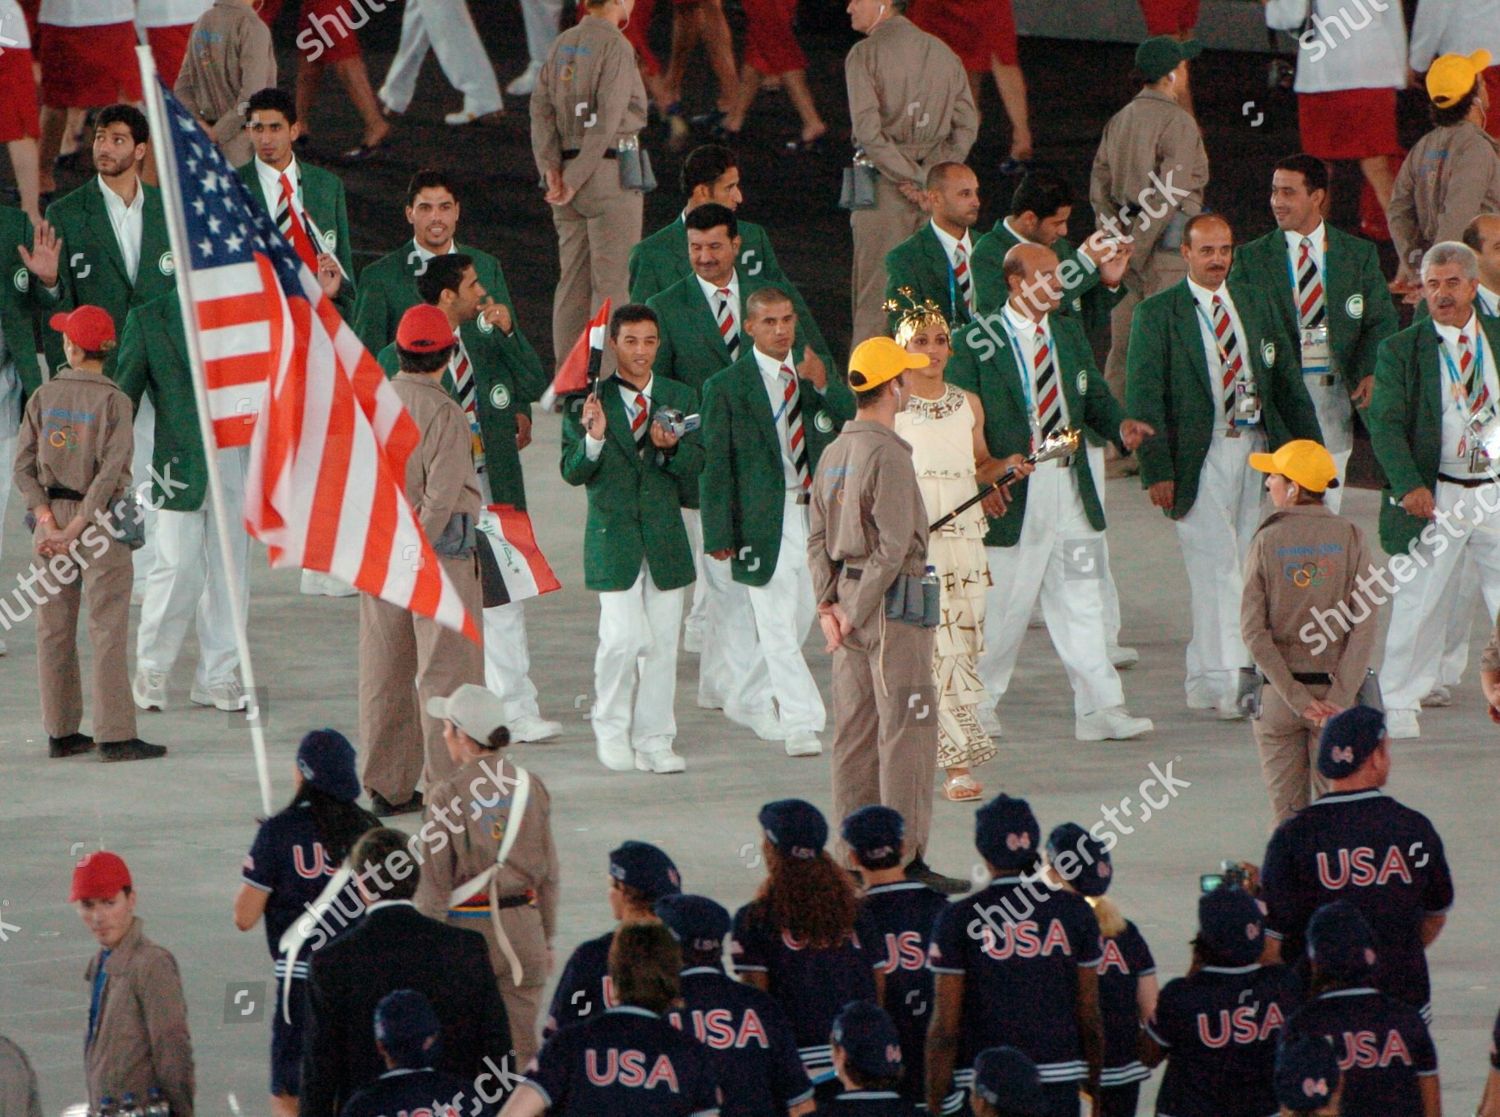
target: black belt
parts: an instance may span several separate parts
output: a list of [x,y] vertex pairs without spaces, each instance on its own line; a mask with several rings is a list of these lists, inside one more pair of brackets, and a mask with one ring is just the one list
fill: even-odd
[[841,571],[852,580],[860,580],[862,577],[862,569],[848,566],[844,566]]
[[1488,476],[1461,478],[1439,472],[1437,480],[1467,488],[1476,488],[1491,483],[1494,479]]
[[45,491],[49,500],[68,500],[79,502],[85,500],[85,494],[60,486],[48,486]]
[[[561,154],[564,161],[576,158],[581,154],[581,149],[564,149]],[[607,148],[603,154],[603,158],[610,159],[616,159],[618,154],[617,149],[613,148]]]
[[1291,675],[1295,681],[1307,685],[1332,685],[1332,677],[1330,673],[1310,672],[1295,672]]

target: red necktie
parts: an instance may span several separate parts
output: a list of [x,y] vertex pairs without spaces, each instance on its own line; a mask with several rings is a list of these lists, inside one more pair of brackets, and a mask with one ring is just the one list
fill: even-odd
[[284,171],[280,176],[280,195],[276,220],[279,229],[306,265],[313,271],[317,270],[318,253],[295,206],[291,184],[287,175]]

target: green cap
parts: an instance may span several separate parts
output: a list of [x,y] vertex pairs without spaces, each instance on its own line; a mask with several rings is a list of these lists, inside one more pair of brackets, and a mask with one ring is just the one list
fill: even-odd
[[1135,54],[1135,66],[1148,81],[1157,81],[1176,68],[1182,61],[1194,59],[1202,53],[1202,44],[1195,40],[1180,41],[1173,37],[1164,35],[1149,38],[1139,45]]

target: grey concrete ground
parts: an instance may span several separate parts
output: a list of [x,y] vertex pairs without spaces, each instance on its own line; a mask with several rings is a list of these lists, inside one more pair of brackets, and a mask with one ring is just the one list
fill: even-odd
[[[126,856],[134,872],[148,935],[175,952],[185,979],[197,1061],[200,1112],[264,1111],[268,1051],[267,990],[272,971],[262,933],[237,934],[229,907],[260,808],[247,731],[229,728],[228,715],[187,705],[192,648],[173,674],[168,712],[141,717],[142,735],[172,748],[166,761],[103,767],[88,759],[47,761],[37,713],[31,624],[5,634],[11,652],[0,664],[0,779],[6,799],[0,822],[0,1029],[27,1048],[40,1075],[47,1114],[83,1098],[81,1043],[88,1005],[83,975],[93,944],[66,902],[70,867],[81,851],[104,845]],[[1173,534],[1130,480],[1110,483],[1113,547],[1128,642],[1140,647],[1142,662],[1124,676],[1130,706],[1157,719],[1157,732],[1138,742],[1090,745],[1074,742],[1067,680],[1042,630],[1030,633],[1012,692],[1002,710],[1007,729],[998,758],[979,772],[987,790],[1029,796],[1045,829],[1067,818],[1090,824],[1131,796],[1116,853],[1118,899],[1152,944],[1165,979],[1185,969],[1199,874],[1228,856],[1259,860],[1269,820],[1248,728],[1185,710],[1181,692],[1182,651],[1188,632],[1185,577]],[[731,907],[749,900],[758,882],[756,810],[766,800],[795,794],[829,807],[827,761],[791,759],[695,703],[696,655],[680,659],[678,744],[690,767],[678,777],[611,774],[597,765],[586,720],[597,608],[581,581],[582,492],[563,485],[556,472],[557,420],[547,418],[526,457],[538,536],[566,588],[529,608],[533,669],[546,711],[567,726],[559,742],[518,748],[516,756],[550,785],[564,875],[560,955],[606,926],[605,852],[626,837],[655,841],[674,854],[690,890],[707,892]],[[1454,864],[1459,900],[1447,931],[1432,951],[1437,1036],[1449,1112],[1471,1111],[1483,1079],[1488,1032],[1500,996],[1493,936],[1496,744],[1471,671],[1452,708],[1427,714],[1422,741],[1400,745],[1391,792],[1434,817]],[[355,735],[357,603],[298,596],[296,572],[269,571],[259,550],[253,558],[251,644],[269,705],[276,798],[288,797],[294,742],[309,728],[330,724]],[[972,807],[938,802],[931,862],[951,873],[970,873]],[[1191,785],[1145,821],[1140,783],[1167,765]],[[0,580],[7,594],[24,560],[25,536],[12,500]],[[1373,526],[1377,494],[1351,491],[1346,506],[1363,525]],[[828,657],[812,647],[808,656],[826,687]]]

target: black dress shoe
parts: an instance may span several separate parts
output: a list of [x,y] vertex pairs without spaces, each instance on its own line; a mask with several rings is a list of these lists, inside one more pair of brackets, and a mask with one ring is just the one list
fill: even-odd
[[377,817],[384,818],[421,811],[423,804],[423,798],[421,792],[414,792],[410,799],[400,804],[393,804],[383,796],[373,791],[370,793],[371,803],[371,813]]
[[905,874],[908,880],[916,881],[946,895],[960,895],[968,893],[972,887],[972,883],[965,879],[947,876],[937,872],[928,866],[920,856],[907,865]]
[[64,758],[85,753],[95,748],[95,742],[93,738],[81,733],[76,732],[63,737],[49,737],[49,758]]
[[133,738],[127,741],[102,743],[99,747],[101,762],[132,761],[159,758],[167,754],[167,747],[148,743],[138,738]]

